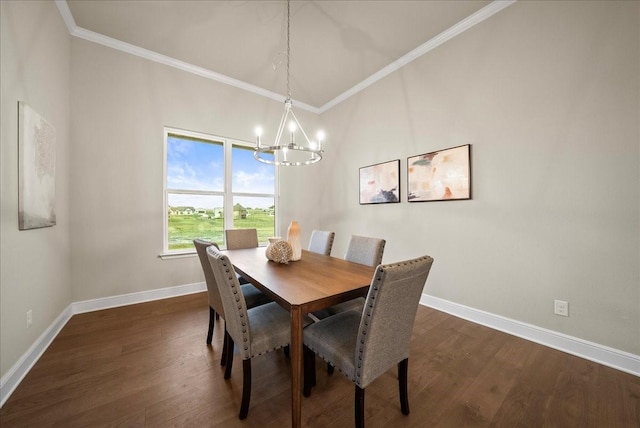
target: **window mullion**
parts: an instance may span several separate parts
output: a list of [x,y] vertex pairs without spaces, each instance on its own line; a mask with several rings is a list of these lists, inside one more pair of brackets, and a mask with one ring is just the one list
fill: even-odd
[[225,229],[233,229],[233,205],[232,182],[232,143],[228,140],[224,140],[224,155],[225,159],[224,166],[224,189],[225,193],[224,200],[224,225]]

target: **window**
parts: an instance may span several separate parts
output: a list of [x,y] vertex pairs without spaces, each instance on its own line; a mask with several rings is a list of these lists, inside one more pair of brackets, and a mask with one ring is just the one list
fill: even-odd
[[165,203],[164,254],[193,253],[193,239],[200,238],[216,242],[224,248],[224,230],[234,228],[257,228],[260,243],[266,243],[268,237],[275,236],[276,200],[275,194],[276,168],[256,161],[253,156],[253,144],[192,132],[165,128]]

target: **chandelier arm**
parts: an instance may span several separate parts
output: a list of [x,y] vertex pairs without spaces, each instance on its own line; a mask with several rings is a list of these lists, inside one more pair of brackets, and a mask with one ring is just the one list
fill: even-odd
[[281,138],[286,124],[286,120],[290,111],[291,110],[287,108],[281,119],[278,129],[275,141],[275,145],[278,146],[280,145]]
[[290,110],[290,113],[294,119],[298,127],[298,128],[301,132],[309,145],[313,144],[302,127],[299,122],[293,111],[294,110]]

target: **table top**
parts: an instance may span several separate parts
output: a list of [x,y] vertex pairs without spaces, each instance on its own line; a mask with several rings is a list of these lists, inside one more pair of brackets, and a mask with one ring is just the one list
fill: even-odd
[[276,301],[285,307],[300,306],[304,308],[304,312],[315,311],[352,298],[365,295],[375,271],[375,267],[360,264],[303,250],[301,260],[283,264],[270,261],[265,256],[266,247],[225,251],[236,271]]

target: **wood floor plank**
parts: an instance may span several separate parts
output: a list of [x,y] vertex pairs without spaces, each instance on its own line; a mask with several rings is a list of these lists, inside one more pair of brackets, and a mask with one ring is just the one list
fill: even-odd
[[545,420],[544,426],[549,427],[567,426],[596,427],[596,418],[597,402],[595,392],[599,366],[595,363],[585,360],[568,361],[563,371],[558,377],[554,393]]
[[[207,347],[205,340],[208,321],[208,303],[204,293],[77,315],[72,318],[0,410],[1,427],[160,427],[179,426],[230,428],[278,428],[290,425],[290,361],[278,350],[252,360],[253,386],[249,416],[243,422],[238,419],[242,385],[242,364],[236,351],[232,378],[225,381],[219,364],[224,328],[223,320],[216,322],[212,345]],[[429,308],[419,307],[413,332],[409,362],[409,398],[411,413],[407,417],[400,412],[396,368],[384,374],[367,387],[365,408],[367,427],[456,427],[465,426],[514,427],[640,427],[640,378],[463,320]],[[320,358],[316,360],[317,384],[310,397],[303,400],[302,419],[306,427],[335,428],[353,425],[354,386],[339,371],[329,376]]]

